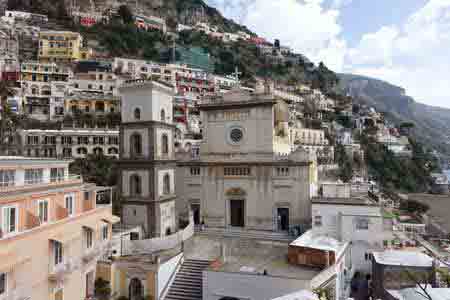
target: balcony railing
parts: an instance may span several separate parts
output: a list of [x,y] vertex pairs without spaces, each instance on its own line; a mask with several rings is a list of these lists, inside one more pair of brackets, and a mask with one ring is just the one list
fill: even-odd
[[64,277],[68,274],[73,270],[73,267],[71,261],[66,261],[68,262],[63,262],[57,265],[50,264],[49,273],[48,277],[50,281],[55,281],[59,282],[63,281]]
[[66,184],[77,183],[83,183],[82,179],[80,175],[71,175],[60,178],[62,177],[57,178],[53,178],[47,182],[43,179],[39,179],[25,180],[22,185],[16,181],[14,184],[10,184],[2,186],[0,186],[0,192],[8,192],[24,190],[36,188],[41,187],[47,187],[51,188],[52,187]]
[[82,259],[85,264],[89,263],[92,261],[97,260],[105,255],[111,248],[111,243],[108,239],[107,241],[97,241],[96,245],[89,249],[86,249],[82,256]]

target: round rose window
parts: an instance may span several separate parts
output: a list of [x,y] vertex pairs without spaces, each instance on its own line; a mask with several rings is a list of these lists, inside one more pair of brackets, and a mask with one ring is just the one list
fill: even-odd
[[243,134],[242,130],[238,128],[235,128],[230,131],[230,138],[233,143],[238,143],[242,140],[243,136]]

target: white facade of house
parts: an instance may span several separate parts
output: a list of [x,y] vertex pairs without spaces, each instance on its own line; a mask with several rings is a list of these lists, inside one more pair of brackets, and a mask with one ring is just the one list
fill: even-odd
[[350,199],[346,199],[345,201],[332,203],[334,201],[320,201],[313,200],[312,209],[312,227],[314,232],[329,235],[335,237],[339,240],[352,242],[352,260],[355,270],[369,272],[371,265],[370,258],[368,254],[375,250],[383,249],[383,241],[386,236],[383,225],[383,220],[380,206],[366,205],[362,203],[356,204],[351,203]]

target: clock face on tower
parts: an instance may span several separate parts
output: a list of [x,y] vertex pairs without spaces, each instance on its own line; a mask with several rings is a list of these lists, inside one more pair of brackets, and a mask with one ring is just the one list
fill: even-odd
[[231,126],[227,132],[227,140],[230,144],[234,145],[238,145],[241,144],[244,138],[244,131],[242,127],[238,126],[233,126],[232,128]]

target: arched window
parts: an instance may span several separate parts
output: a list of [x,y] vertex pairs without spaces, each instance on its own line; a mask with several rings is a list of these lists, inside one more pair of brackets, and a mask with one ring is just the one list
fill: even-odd
[[165,174],[163,178],[163,194],[170,194],[170,176],[169,174]]
[[163,156],[164,154],[168,154],[169,150],[168,137],[166,134],[163,134],[162,137],[162,152]]
[[161,122],[165,122],[165,110],[163,109],[161,109],[160,116]]
[[141,116],[141,112],[139,108],[135,108],[134,113],[134,119],[136,120],[140,120]]
[[129,182],[130,190],[130,195],[133,196],[137,196],[141,195],[141,190],[142,192],[141,185],[141,179],[139,175],[135,174],[134,173],[131,177],[130,175],[130,184]]
[[142,139],[140,134],[136,133],[134,133],[130,138],[131,156],[138,156],[142,155]]

